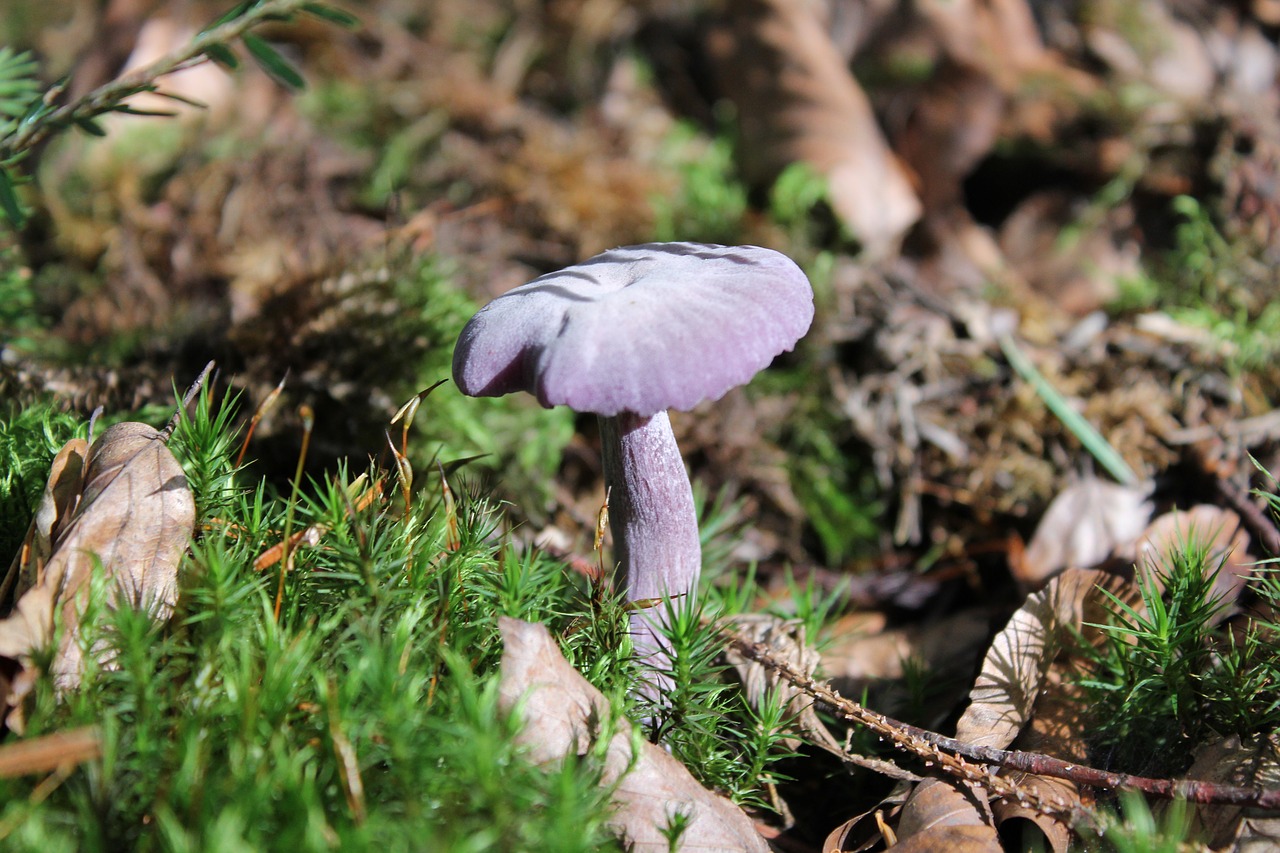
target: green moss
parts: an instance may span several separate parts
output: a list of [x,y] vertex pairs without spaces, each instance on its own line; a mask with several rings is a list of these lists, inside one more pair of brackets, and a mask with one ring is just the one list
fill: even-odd
[[[80,688],[59,696],[46,678],[39,681],[29,711],[31,736],[91,724],[101,732],[103,756],[34,796],[40,777],[0,780],[0,846],[7,850],[419,850],[617,850],[606,826],[611,814],[598,760],[589,756],[555,767],[535,766],[515,740],[519,725],[498,704],[499,615],[543,621],[561,638],[567,655],[622,709],[634,702],[623,694],[635,678],[623,607],[540,553],[493,546],[498,520],[492,501],[461,494],[456,516],[440,508],[436,484],[417,489],[409,509],[383,501],[353,512],[350,477],[342,470],[304,489],[295,507],[231,469],[235,438],[224,431],[234,419],[205,397],[172,438],[196,492],[199,537],[182,568],[178,608],[165,626],[136,611],[88,607],[83,622],[90,647],[109,650],[113,667],[90,667]],[[690,768],[708,784],[752,800],[776,759],[786,714],[776,704],[754,719],[737,697],[731,703],[710,659],[711,636],[693,616],[682,624],[680,647],[701,650],[682,662],[680,681],[688,720],[672,721],[672,742],[720,760]],[[323,532],[316,546],[299,546],[281,585],[278,564],[257,570],[254,560],[278,540],[290,512],[296,529],[313,524]]]
[[828,392],[813,385],[823,383],[814,369],[797,368],[792,370],[773,370],[764,372],[753,381],[752,389],[759,393],[795,396],[799,402],[781,435],[772,437],[786,452],[789,477],[792,489],[805,510],[806,518],[827,564],[835,566],[875,548],[881,529],[885,507],[871,469],[856,462],[860,457],[853,451],[854,439],[850,425],[822,401],[829,398]]
[[679,190],[673,194],[656,196],[651,200],[655,217],[655,239],[661,241],[679,240],[731,244],[740,242],[748,205],[747,190],[737,174],[731,137],[724,133],[709,139],[689,122],[676,123],[664,145],[662,158],[679,178]]
[[1204,331],[1229,369],[1236,373],[1268,370],[1280,353],[1280,306],[1273,300],[1277,279],[1274,268],[1255,259],[1259,249],[1243,239],[1231,240],[1221,232],[1206,209],[1195,199],[1184,195],[1173,201],[1173,210],[1180,218],[1175,231],[1175,246],[1143,274],[1121,282],[1118,299],[1111,306],[1113,311],[1163,310],[1179,322]]

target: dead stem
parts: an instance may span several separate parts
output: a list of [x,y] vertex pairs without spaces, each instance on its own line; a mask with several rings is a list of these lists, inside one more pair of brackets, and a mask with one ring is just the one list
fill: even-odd
[[1044,796],[996,774],[991,765],[1108,790],[1129,789],[1165,799],[1181,799],[1198,804],[1221,804],[1280,811],[1280,789],[1243,788],[1196,780],[1155,779],[1101,770],[1041,754],[976,746],[895,720],[843,697],[829,685],[809,677],[773,653],[764,644],[753,642],[726,627],[717,629],[738,652],[778,673],[808,696],[830,707],[838,717],[864,726],[892,741],[895,747],[911,753],[952,776],[986,787],[994,797],[1010,799],[1048,814],[1096,826],[1096,817],[1079,805]]

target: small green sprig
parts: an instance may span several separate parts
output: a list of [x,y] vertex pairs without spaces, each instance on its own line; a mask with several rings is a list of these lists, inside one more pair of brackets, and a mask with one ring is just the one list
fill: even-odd
[[1104,837],[1107,847],[1115,853],[1184,853],[1184,851],[1204,849],[1202,845],[1191,844],[1189,840],[1192,826],[1192,813],[1185,800],[1173,800],[1161,815],[1154,814],[1145,799],[1138,792],[1123,792],[1120,797],[1120,810],[1110,815],[1104,826]]
[[312,0],[245,0],[214,21],[188,43],[152,63],[109,82],[65,105],[57,105],[67,81],[58,81],[39,95],[34,63],[29,55],[0,47],[0,210],[14,227],[21,228],[27,217],[15,188],[25,179],[18,168],[34,149],[54,135],[76,128],[95,137],[106,133],[96,120],[109,112],[136,115],[171,115],[162,111],[141,110],[130,105],[129,100],[142,93],[152,93],[181,103],[195,103],[160,88],[157,81],[170,74],[210,60],[232,69],[239,65],[231,46],[239,41],[257,64],[274,79],[290,89],[301,89],[305,79],[272,45],[249,31],[263,23],[288,21],[300,13],[344,26],[355,26],[358,20],[344,11]]
[[215,402],[207,384],[200,391],[195,402],[195,412],[189,414],[184,406],[180,408],[170,446],[184,465],[184,470],[195,499],[198,523],[205,523],[227,510],[236,494],[234,457],[239,445],[239,434],[233,420],[237,407],[238,394],[229,391],[220,402]]
[[[1238,634],[1217,624],[1227,603],[1213,588],[1224,564],[1193,531],[1157,568],[1138,572],[1140,603],[1132,605],[1107,592],[1111,617],[1107,623],[1090,625],[1103,633],[1101,646],[1080,645],[1089,673],[1079,681],[1088,693],[1095,720],[1095,747],[1116,766],[1130,766],[1142,758],[1187,756],[1186,745],[1200,743],[1212,735],[1238,734],[1244,736],[1273,729],[1280,724],[1280,662],[1272,652],[1276,625],[1249,619]],[[1259,597],[1273,604],[1280,603],[1280,587],[1273,574],[1264,572],[1250,581]],[[1169,773],[1183,768],[1168,766],[1130,768]]]
[[636,715],[649,721],[650,739],[661,742],[707,787],[725,792],[736,803],[769,808],[763,792],[784,778],[775,769],[777,762],[794,754],[784,744],[794,733],[793,722],[780,693],[768,692],[757,709],[749,707],[741,691],[725,679],[726,666],[721,661],[724,641],[706,617],[702,605],[685,600],[664,602],[666,610],[662,631],[668,643],[669,664],[661,673],[670,683],[658,699],[642,697]]

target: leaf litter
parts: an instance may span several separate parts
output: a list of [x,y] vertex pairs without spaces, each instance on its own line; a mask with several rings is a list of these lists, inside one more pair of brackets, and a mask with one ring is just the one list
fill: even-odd
[[[109,305],[86,289],[62,316],[58,332],[76,341],[197,320],[202,342],[235,347],[248,365],[243,383],[257,393],[275,384],[282,347],[307,374],[305,392],[365,394],[379,410],[376,380],[326,345],[334,329],[376,324],[381,268],[348,271],[370,244],[429,248],[456,257],[476,294],[489,295],[526,274],[648,233],[647,193],[676,185],[657,161],[631,157],[672,125],[673,69],[655,62],[664,99],[636,84],[635,67],[594,61],[648,27],[684,46],[688,28],[703,36],[703,54],[747,127],[739,168],[766,178],[798,158],[826,173],[840,224],[889,257],[884,265],[836,257],[819,339],[840,357],[818,365],[842,454],[866,449],[879,489],[893,500],[878,543],[926,593],[907,601],[870,582],[864,606],[881,631],[878,646],[839,631],[816,672],[844,676],[852,689],[903,676],[905,660],[918,657],[943,670],[976,671],[996,616],[1021,607],[989,646],[961,736],[1079,759],[1082,742],[1055,637],[1082,620],[1089,576],[1133,594],[1127,571],[1193,529],[1219,536],[1214,549],[1230,557],[1217,582],[1233,605],[1254,557],[1242,531],[1250,519],[1202,505],[1202,495],[1228,484],[1248,498],[1251,453],[1273,469],[1280,430],[1236,430],[1274,413],[1274,369],[1240,375],[1226,360],[1240,350],[1147,304],[1138,318],[1090,314],[1118,297],[1117,279],[1143,272],[1137,256],[1161,241],[1167,200],[1200,179],[1220,182],[1226,231],[1249,234],[1260,257],[1276,260],[1280,232],[1273,182],[1276,161],[1274,4],[1196,12],[1160,2],[1092,4],[1087,22],[1049,4],[986,3],[863,3],[858,12],[759,1],[729,9],[708,28],[665,10],[581,16],[608,6],[588,0],[520,11],[491,66],[451,44],[448,23],[501,12],[439,3],[440,26],[427,32],[379,18],[359,42],[301,38],[298,49],[347,67],[369,93],[391,77],[398,110],[417,116],[423,158],[404,180],[408,222],[352,197],[369,159],[325,138],[267,89],[240,89],[249,123],[282,116],[275,132],[234,165],[213,159],[146,198],[126,189],[109,224],[51,203],[55,228],[83,259],[115,245],[102,264],[119,284]],[[740,394],[686,429],[709,481],[741,487],[752,507],[751,553],[769,567],[864,569],[864,558],[827,560],[803,542],[807,511],[775,440],[801,412],[794,392],[755,400]],[[2,624],[0,631],[37,636],[69,606],[50,573],[84,573],[63,542],[99,545],[111,534],[71,532],[88,510],[79,481],[92,449],[70,444],[59,457],[22,561],[3,587],[35,621]],[[1014,331],[1037,367],[1159,493],[1127,491],[1091,477],[1063,486],[1081,467],[1078,441],[1004,364],[992,328]],[[161,360],[184,346],[159,344],[154,362],[125,371],[126,380],[23,363],[18,381],[78,400],[133,393],[130,404],[165,393]],[[988,836],[1008,798],[990,808],[949,782],[912,796],[925,815],[894,836],[908,847],[929,830]],[[815,671],[811,649],[770,621],[751,632],[808,677]],[[992,535],[1021,589],[1012,601],[978,549]],[[563,110],[569,94],[598,93],[609,129]],[[735,55],[781,63],[794,77],[741,75]],[[598,503],[589,472],[567,468],[568,497]],[[541,59],[532,47],[540,32],[573,48]],[[871,212],[852,175],[885,186]],[[47,164],[60,187],[79,161],[65,156]],[[1212,829],[1215,843],[1240,843],[1234,819]],[[1018,157],[1029,148],[1043,172],[1024,182]],[[817,705],[803,706],[804,730],[821,741]],[[850,69],[892,72],[889,83],[870,83]],[[1182,119],[1200,108],[1209,115],[1192,135]],[[1264,765],[1267,739],[1239,750]],[[474,193],[459,206],[448,194],[465,184]],[[778,238],[767,226],[746,235],[763,243]],[[939,698],[933,715],[945,719],[955,703]],[[1020,559],[1016,534],[1036,529]],[[778,678],[748,667],[750,685]],[[1100,114],[1097,102],[1131,98]],[[1045,796],[1080,799],[1062,788]]]

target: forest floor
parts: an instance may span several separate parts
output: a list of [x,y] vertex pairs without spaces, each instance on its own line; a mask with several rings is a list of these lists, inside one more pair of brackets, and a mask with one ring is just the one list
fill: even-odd
[[[1060,713],[1069,666],[1043,635],[1107,620],[1099,586],[1147,614],[1143,582],[1203,534],[1210,587],[1220,598],[1205,643],[1270,625],[1269,598],[1243,579],[1280,548],[1270,501],[1280,467],[1280,6],[1273,2],[986,0],[642,3],[371,0],[354,9],[356,28],[311,18],[268,24],[259,31],[307,80],[293,92],[246,61],[233,73],[208,63],[162,80],[162,88],[205,104],[170,117],[105,115],[101,137],[64,133],[27,160],[29,224],[0,236],[0,396],[19,405],[50,399],[85,419],[95,407],[160,423],[207,361],[217,362],[216,388],[239,391],[242,419],[267,402],[251,443],[254,473],[285,490],[301,452],[305,406],[315,419],[305,466],[316,477],[387,456],[391,416],[416,393],[447,379],[455,335],[476,308],[512,287],[615,246],[673,240],[769,246],[795,258],[814,284],[816,315],[808,336],[749,385],[672,419],[713,539],[709,584],[729,586],[754,571],[753,610],[796,614],[799,587],[827,595],[819,671],[846,695],[932,731],[1157,777],[1195,771],[1212,783],[1275,787],[1275,716],[1193,730],[1178,713],[1160,742],[1187,760],[1128,764],[1100,745],[1096,723]],[[523,400],[469,401],[447,382],[422,400],[411,464],[424,477],[441,458],[460,492],[500,497],[510,541],[589,568],[604,493],[595,420]],[[70,100],[181,46],[224,8],[213,0],[45,4],[13,0],[0,13],[0,44],[34,52],[46,82],[65,76]],[[877,785],[831,786],[841,765],[793,760],[767,826],[784,849],[853,850],[863,839],[920,836],[919,850],[998,842],[934,823],[958,807],[949,799],[902,819],[902,794]],[[1191,836],[1219,850],[1277,834],[1266,819],[1205,807]],[[984,798],[972,823],[987,829],[1031,815],[1055,849],[1080,842],[1032,804],[990,812]],[[1001,654],[1023,662],[999,699],[988,695]],[[1060,795],[1082,809],[1110,799],[1071,779]],[[855,802],[881,820],[852,821]],[[141,95],[137,108],[176,103]]]

